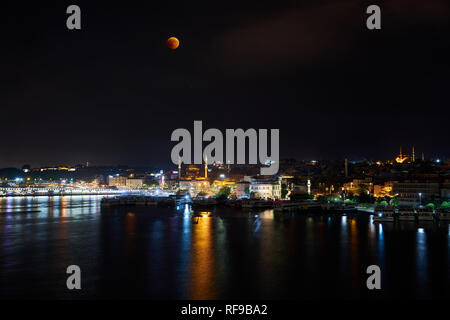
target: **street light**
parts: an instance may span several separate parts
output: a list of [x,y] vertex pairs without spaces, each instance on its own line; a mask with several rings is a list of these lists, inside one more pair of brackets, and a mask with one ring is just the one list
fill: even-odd
[[422,193],[417,194],[419,195],[419,203],[421,206],[422,200]]

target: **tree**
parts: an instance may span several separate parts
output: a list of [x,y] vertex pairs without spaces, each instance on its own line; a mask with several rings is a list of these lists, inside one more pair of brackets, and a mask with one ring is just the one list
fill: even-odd
[[357,198],[359,203],[372,203],[374,202],[374,198],[365,192],[366,193],[360,193],[358,197]]
[[230,196],[230,191],[231,191],[230,187],[222,187],[219,191],[215,196],[215,197],[220,199],[224,199],[228,198],[229,194]]
[[362,196],[363,194],[367,195],[368,193],[368,189],[366,185],[364,184],[360,184],[358,187],[358,191],[357,191],[359,196]]
[[392,198],[389,203],[390,205],[394,207],[398,207],[399,203],[398,199],[396,198]]
[[288,191],[287,186],[286,184],[282,184],[281,187],[281,199],[285,199],[287,194],[288,194],[289,190]]
[[450,202],[444,201],[443,201],[441,205],[441,208],[450,208]]

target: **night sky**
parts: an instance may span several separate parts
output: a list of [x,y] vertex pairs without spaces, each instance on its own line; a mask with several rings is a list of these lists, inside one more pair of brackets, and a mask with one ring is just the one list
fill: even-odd
[[[424,152],[426,157],[450,156],[449,123],[449,6],[447,0],[421,1],[414,0],[376,1],[242,1],[140,1],[108,1],[35,1],[32,5],[9,1],[1,2],[0,99],[0,167],[30,165],[78,164],[88,161],[93,165],[114,165],[118,164],[160,166],[170,166],[171,132],[177,128],[186,128],[193,132],[193,120],[202,120],[204,129],[211,128],[280,128],[280,158],[294,157],[298,159],[357,159],[362,158],[393,159],[401,144],[406,152],[415,144],[417,154]],[[82,30],[72,32],[66,28],[66,7],[71,4],[80,5],[82,13]],[[366,9],[369,4],[379,4],[382,14],[382,29],[371,31],[366,28]],[[169,50],[165,43],[169,36],[179,37],[181,44],[177,50]]]

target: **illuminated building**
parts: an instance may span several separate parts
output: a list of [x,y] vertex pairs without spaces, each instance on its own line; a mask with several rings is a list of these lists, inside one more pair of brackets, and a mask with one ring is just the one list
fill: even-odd
[[398,163],[408,163],[415,162],[415,150],[413,146],[412,150],[412,154],[410,155],[403,154],[402,149],[402,147],[400,147],[400,152],[398,156],[396,157],[395,161]]
[[397,182],[393,184],[393,192],[398,195],[399,204],[411,205],[420,203],[422,199],[426,199],[430,201],[433,199],[439,199],[441,191],[440,188],[440,184],[437,182],[429,182],[407,181],[402,182]]
[[229,191],[234,192],[236,185],[237,184],[233,181],[226,179],[228,180],[214,180],[213,184],[212,185],[212,189],[214,193],[218,192],[221,189],[225,187],[231,188],[229,189],[231,190]]
[[126,187],[130,189],[137,189],[142,188],[143,184],[143,180],[141,179],[131,178],[133,179],[126,179]]
[[[352,181],[344,184],[343,187],[343,191],[347,191],[345,192],[350,193],[359,194],[357,193],[361,190],[361,186],[366,188],[368,193],[372,192],[373,190],[373,184],[371,178],[368,178],[364,179],[355,179]],[[333,186],[332,187],[334,190]]]
[[209,193],[210,189],[210,185],[208,181],[206,180],[180,180],[179,184],[179,188],[180,190],[188,192],[191,196],[191,197],[195,197],[200,193]]
[[235,189],[236,197],[239,198],[244,198],[249,196],[250,192],[250,183],[248,182],[243,181],[235,184]]
[[374,190],[373,192],[375,197],[379,197],[390,196],[390,197],[394,196],[393,192],[393,182],[387,182],[383,185],[374,185]]
[[181,163],[179,163],[179,189],[183,191],[189,192],[192,198],[193,197],[197,196],[200,192],[203,193],[209,194],[211,190],[210,189],[210,184],[207,178],[207,164],[205,160],[205,176],[203,177],[200,176],[200,169],[194,165],[189,165],[186,169],[185,175],[183,178],[181,175]]
[[114,177],[109,177],[109,183],[108,181],[109,186],[114,186],[118,188],[121,188],[126,187],[127,183],[127,178],[125,177],[118,176]]
[[252,179],[250,183],[250,187],[249,189],[250,193],[250,197],[254,198],[265,199],[281,199],[281,185],[279,181],[263,180]]

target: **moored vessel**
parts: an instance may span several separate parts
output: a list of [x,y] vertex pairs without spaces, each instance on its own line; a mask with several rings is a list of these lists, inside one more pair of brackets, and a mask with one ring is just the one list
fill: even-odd
[[374,215],[373,220],[375,222],[392,222],[394,221],[395,211],[393,207],[391,206],[377,206],[374,211]]
[[414,208],[411,206],[400,206],[398,210],[398,217],[399,221],[415,221],[415,217],[416,219]]

